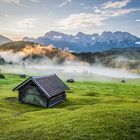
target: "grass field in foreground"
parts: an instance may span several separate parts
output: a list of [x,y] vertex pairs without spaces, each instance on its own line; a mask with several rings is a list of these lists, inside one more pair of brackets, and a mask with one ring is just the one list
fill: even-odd
[[7,75],[5,79],[0,79],[0,140],[60,140],[140,140],[140,83],[120,83],[86,82],[77,82],[73,84],[68,84],[71,90],[67,95],[67,101],[60,104],[52,108],[48,109],[25,104],[17,103],[17,94],[12,92],[12,88],[24,80],[15,75]]

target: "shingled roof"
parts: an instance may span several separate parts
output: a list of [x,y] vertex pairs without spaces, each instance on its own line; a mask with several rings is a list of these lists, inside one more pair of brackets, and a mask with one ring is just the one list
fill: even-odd
[[22,83],[13,89],[13,91],[18,90],[23,86],[29,82],[29,81],[33,81],[39,88],[39,89],[49,97],[52,97],[61,93],[62,92],[66,91],[64,90],[69,90],[68,86],[65,84],[63,82],[56,74],[52,75],[37,77],[31,77],[26,80]]

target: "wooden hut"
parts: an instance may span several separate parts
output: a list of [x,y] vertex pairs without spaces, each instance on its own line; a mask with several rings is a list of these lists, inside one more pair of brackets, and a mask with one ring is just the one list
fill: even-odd
[[18,91],[18,100],[22,103],[32,104],[35,105],[45,107],[51,107],[61,102],[66,100],[66,95],[65,91],[70,89],[68,87],[68,86],[64,84],[62,80],[56,75],[55,74],[53,75],[46,76],[40,77],[31,77],[26,80],[22,83],[13,89],[13,91]]

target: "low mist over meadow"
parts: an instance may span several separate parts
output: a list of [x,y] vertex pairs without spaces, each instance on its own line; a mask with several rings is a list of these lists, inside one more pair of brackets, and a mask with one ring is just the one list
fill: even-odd
[[[1,67],[0,67],[3,73],[25,74],[32,75],[42,75],[53,74],[55,73],[66,79],[67,78],[74,78],[78,80],[104,80],[108,78],[140,78],[139,71],[139,62],[137,65],[136,60],[130,60],[129,60],[127,56],[121,56],[117,54],[112,57],[109,52],[102,53],[102,57],[100,57],[101,53],[86,53],[82,54],[80,53],[78,54],[59,49],[52,45],[46,46],[39,45],[34,43],[32,44],[28,42],[16,42],[11,44],[9,43],[6,45],[0,47]],[[131,65],[135,65],[132,67]],[[132,61],[132,64],[130,62]]]

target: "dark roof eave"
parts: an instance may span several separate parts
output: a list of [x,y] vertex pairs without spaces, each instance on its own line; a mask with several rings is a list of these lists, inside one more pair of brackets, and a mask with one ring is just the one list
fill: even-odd
[[38,86],[41,91],[48,97],[50,97],[47,92],[44,91],[43,88],[40,87],[35,81],[32,77],[29,77],[28,79],[23,82],[13,89],[13,92],[15,92],[15,91],[20,89],[21,87],[30,81],[34,82],[35,85]]
[[20,84],[11,90],[13,90],[13,92],[20,89],[22,86],[29,82],[32,78],[33,77],[30,77],[24,81]]

